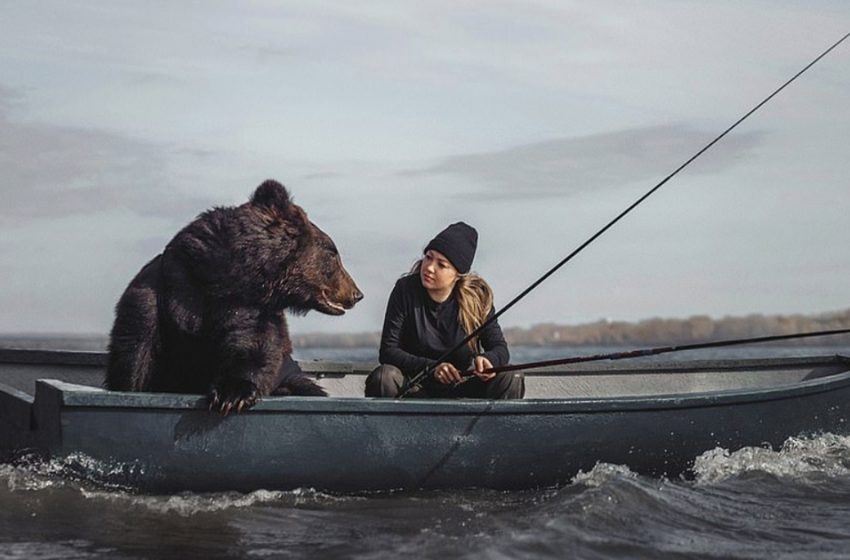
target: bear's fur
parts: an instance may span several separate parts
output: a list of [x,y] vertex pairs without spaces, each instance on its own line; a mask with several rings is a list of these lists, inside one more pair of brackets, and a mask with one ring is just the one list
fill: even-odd
[[330,315],[341,315],[364,296],[344,268],[332,239],[309,220],[302,209],[291,201],[286,188],[271,179],[258,186],[249,202],[236,207],[219,207],[205,212],[179,232],[159,255],[143,267],[120,298],[110,338],[105,386],[110,390],[203,393],[210,397],[210,408],[224,413],[252,406],[259,397],[271,394],[325,395],[323,390],[300,372],[290,356],[292,350],[284,310],[300,314],[313,309]]

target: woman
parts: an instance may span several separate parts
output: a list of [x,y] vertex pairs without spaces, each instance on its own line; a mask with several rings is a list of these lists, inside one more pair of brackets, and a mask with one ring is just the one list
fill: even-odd
[[[477,245],[477,231],[462,221],[449,226],[427,244],[422,259],[416,263],[411,273],[398,280],[389,298],[382,334],[379,357],[380,365],[367,377],[365,394],[369,397],[395,397],[406,390],[411,378],[427,368],[431,372],[419,386],[411,389],[407,396],[415,397],[511,399],[522,398],[524,394],[524,376],[520,373],[484,373],[490,368],[506,365],[509,359],[508,349],[498,321],[491,322],[474,338],[439,363],[440,359],[494,314],[492,289],[479,275],[470,272]],[[474,375],[465,377],[461,374],[470,369]]]

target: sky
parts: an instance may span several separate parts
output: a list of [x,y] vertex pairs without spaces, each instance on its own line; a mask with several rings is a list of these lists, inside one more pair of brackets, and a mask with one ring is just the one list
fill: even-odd
[[[465,220],[480,231],[474,270],[490,282],[501,307],[850,30],[850,2],[835,0],[578,2],[569,0],[384,2],[186,1],[0,1],[0,333],[108,333],[114,306],[130,279],[186,224],[206,208],[242,204],[267,177],[282,181],[315,223],[334,238],[346,267],[367,297],[342,318],[312,313],[289,321],[293,333],[380,331],[388,293],[434,235],[451,222]],[[501,317],[502,326],[676,317],[828,312],[850,308],[850,38]]]

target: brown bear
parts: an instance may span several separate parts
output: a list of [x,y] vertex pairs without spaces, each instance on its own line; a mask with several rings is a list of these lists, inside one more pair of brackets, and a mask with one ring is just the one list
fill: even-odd
[[221,207],[206,211],[178,233],[155,259],[146,264],[131,282],[117,303],[110,339],[105,385],[109,390],[200,393],[209,395],[210,408],[225,414],[254,405],[259,397],[271,394],[325,395],[324,391],[303,374],[291,358],[292,349],[284,311],[302,314],[312,309],[331,315],[340,315],[364,297],[343,265],[332,239],[309,220],[302,208],[292,202],[284,186],[269,179],[256,188],[249,202],[236,207]]

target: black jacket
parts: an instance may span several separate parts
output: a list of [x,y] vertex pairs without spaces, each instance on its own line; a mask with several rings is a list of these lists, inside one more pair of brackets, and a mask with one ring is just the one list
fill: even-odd
[[[418,274],[412,274],[397,280],[388,301],[380,345],[379,359],[381,363],[397,366],[406,376],[415,375],[427,367],[436,365],[436,360],[463,340],[467,335],[458,320],[458,302],[454,293],[443,303],[436,303],[430,298],[422,285]],[[507,364],[509,360],[509,352],[498,321],[493,321],[479,333],[479,344],[482,354],[496,367]],[[474,354],[467,343],[446,359],[462,371],[470,368]],[[488,318],[496,312],[491,310]]]

